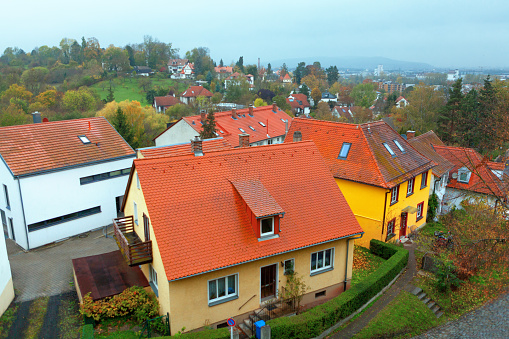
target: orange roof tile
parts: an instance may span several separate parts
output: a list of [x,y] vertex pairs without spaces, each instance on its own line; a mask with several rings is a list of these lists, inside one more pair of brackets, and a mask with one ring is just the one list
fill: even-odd
[[[218,112],[214,114],[216,123],[216,131],[220,137],[224,138],[234,147],[239,147],[239,139],[238,134],[247,133],[250,135],[250,143],[256,142],[279,136],[284,136],[285,132],[285,120],[290,124],[291,119],[285,112],[278,108],[276,112],[273,111],[273,105],[253,108],[253,118],[249,114],[249,108],[236,110],[238,118],[232,119],[232,111]],[[182,118],[198,133],[202,132],[201,115]]]
[[304,109],[306,107],[310,107],[310,105],[305,94],[301,94],[297,93],[298,94],[291,94],[286,100],[290,105],[293,109],[298,108]]
[[408,142],[423,155],[437,163],[438,165],[432,169],[432,173],[437,177],[440,177],[452,169],[455,166],[449,161],[436,152],[433,145],[443,145],[443,143],[433,131],[429,131],[421,135],[410,139],[409,138]]
[[175,105],[181,103],[179,104],[183,103],[177,98],[173,96],[170,95],[166,96],[154,97],[155,103],[156,106],[163,107],[167,107]]
[[[171,145],[151,147],[138,149],[140,151],[144,158],[166,156],[171,156],[194,155],[191,148],[191,142],[186,142],[188,143],[183,143]],[[204,153],[214,151],[231,149],[232,147],[230,143],[226,140],[222,138],[216,138],[212,139],[207,139],[203,140],[202,144],[202,148]]]
[[[478,153],[474,149],[448,146],[443,146],[435,145],[434,147],[437,153],[452,163],[455,167],[450,171],[449,178],[449,182],[447,187],[472,191],[479,193],[503,197],[507,196],[508,187],[489,169],[487,159],[485,159]],[[458,182],[457,178],[452,178],[452,174],[457,172],[461,167],[466,167],[472,173],[468,183]]]
[[[400,135],[384,122],[380,121],[358,125],[309,119],[295,118],[292,123],[285,142],[292,142],[294,132],[298,131],[302,132],[302,140],[310,140],[314,141],[329,167],[334,177],[368,184],[386,188],[392,188],[431,168],[437,164],[422,155],[413,148]],[[338,158],[343,143],[352,143],[347,158],[343,160]],[[391,156],[382,143],[387,143],[394,152],[395,156]],[[398,141],[405,151],[401,152],[393,140]]]
[[199,96],[212,97],[213,94],[208,90],[205,88],[201,86],[191,86],[185,91],[181,94],[181,97],[197,97]]
[[247,179],[249,180],[231,181],[232,184],[256,217],[261,217],[280,214],[284,214],[284,211],[260,181],[255,179]]
[[[15,175],[26,175],[80,165],[109,160],[117,158],[135,156],[134,151],[108,122],[104,117],[93,117],[89,118],[4,127],[0,127],[0,154]],[[90,142],[85,144],[77,137],[82,135],[86,136]]]
[[[361,233],[362,230],[314,144],[310,142],[295,143],[243,148],[207,153],[199,157],[175,157],[138,159],[134,162],[143,192],[150,219],[168,280],[174,280],[310,246]],[[259,242],[252,228],[249,216],[246,211],[243,198],[252,199],[250,203],[262,215],[268,211],[285,211],[284,216],[281,220],[279,238]]]

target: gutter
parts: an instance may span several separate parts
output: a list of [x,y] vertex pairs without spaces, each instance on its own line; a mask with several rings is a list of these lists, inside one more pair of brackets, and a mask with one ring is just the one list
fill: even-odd
[[344,287],[343,292],[346,291],[347,285],[348,267],[349,248],[350,240],[352,240],[359,239],[363,237],[364,233],[363,233],[359,235],[361,236],[355,237],[353,237],[346,240],[347,244],[346,254],[345,269],[345,274]]

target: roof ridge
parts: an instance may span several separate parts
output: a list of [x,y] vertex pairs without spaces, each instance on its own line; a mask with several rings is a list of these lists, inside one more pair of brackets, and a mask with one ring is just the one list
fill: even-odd
[[0,126],[0,129],[17,128],[29,128],[35,126],[35,127],[52,125],[59,124],[74,123],[74,122],[90,120],[98,120],[102,118],[102,119],[106,120],[107,119],[103,116],[93,116],[95,117],[90,117],[75,119],[60,120],[52,121],[37,123],[31,123],[19,125],[4,126]]

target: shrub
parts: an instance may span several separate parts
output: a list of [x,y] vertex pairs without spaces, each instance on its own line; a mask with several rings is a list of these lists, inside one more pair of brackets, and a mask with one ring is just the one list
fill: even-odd
[[105,318],[111,318],[129,315],[133,315],[136,321],[140,323],[146,320],[158,316],[159,305],[155,295],[147,293],[142,287],[134,286],[125,290],[121,293],[110,298],[93,301],[88,292],[84,297],[82,305],[79,312],[86,317],[92,318],[98,322]]

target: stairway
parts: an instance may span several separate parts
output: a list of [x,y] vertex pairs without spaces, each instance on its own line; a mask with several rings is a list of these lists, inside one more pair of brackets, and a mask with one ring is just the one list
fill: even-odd
[[265,315],[263,311],[266,309],[262,310],[258,309],[259,310],[255,310],[252,314],[250,314],[248,318],[244,319],[244,321],[237,326],[240,330],[241,337],[239,338],[242,338],[242,334],[246,335],[245,336],[244,338],[251,338],[255,336],[255,333],[252,332],[253,324],[260,320],[267,320]]
[[443,314],[444,312],[442,311],[440,306],[434,301],[431,298],[427,297],[426,293],[420,288],[418,287],[414,287],[410,292],[414,295],[429,308],[434,313],[437,318],[440,318]]

